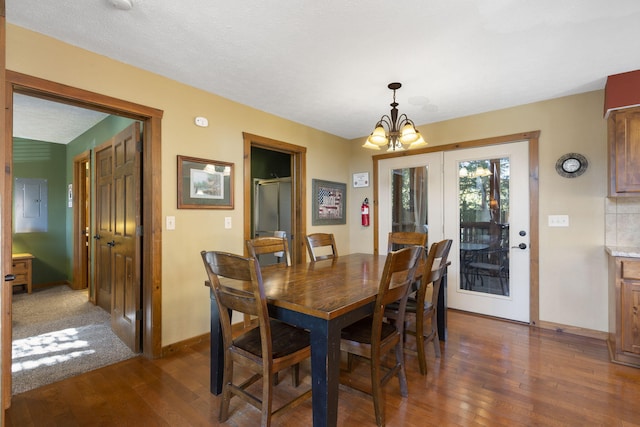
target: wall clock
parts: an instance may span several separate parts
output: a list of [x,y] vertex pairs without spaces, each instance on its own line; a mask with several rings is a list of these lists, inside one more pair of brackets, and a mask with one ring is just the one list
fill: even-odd
[[577,153],[569,153],[560,157],[557,161],[555,167],[558,174],[564,177],[569,178],[574,178],[579,176],[583,174],[586,170],[588,166],[588,162],[586,158],[582,155]]

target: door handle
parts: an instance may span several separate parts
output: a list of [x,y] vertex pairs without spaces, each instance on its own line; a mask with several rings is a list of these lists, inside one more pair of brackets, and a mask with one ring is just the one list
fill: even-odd
[[113,239],[112,241],[107,243],[108,246],[113,247],[115,246],[115,242]]
[[527,245],[525,243],[521,243],[517,246],[512,246],[512,248],[517,248],[523,250],[527,248]]
[[97,234],[92,237],[96,240],[100,240],[101,236],[98,234]]
[[15,279],[15,275],[13,274],[7,274],[6,276],[5,274],[4,280],[7,281],[14,281]]

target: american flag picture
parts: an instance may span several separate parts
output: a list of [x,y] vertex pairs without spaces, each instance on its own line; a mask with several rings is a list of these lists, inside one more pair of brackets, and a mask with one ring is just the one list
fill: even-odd
[[317,194],[318,212],[318,219],[341,219],[343,216],[343,195],[341,190],[336,188],[321,186],[319,185]]

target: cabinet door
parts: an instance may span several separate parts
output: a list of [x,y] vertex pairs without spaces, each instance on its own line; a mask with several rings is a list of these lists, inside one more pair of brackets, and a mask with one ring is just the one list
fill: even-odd
[[640,282],[623,281],[621,285],[621,343],[622,351],[633,353],[640,354]]
[[614,141],[610,141],[612,150],[611,154],[611,158],[613,165],[611,180],[612,185],[611,192],[616,194],[621,193],[636,193],[640,192],[640,108],[634,108],[621,111],[615,113],[614,122]]

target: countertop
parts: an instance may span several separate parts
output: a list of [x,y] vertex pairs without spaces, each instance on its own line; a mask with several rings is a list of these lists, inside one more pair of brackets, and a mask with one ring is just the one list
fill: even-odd
[[612,256],[619,257],[623,257],[640,258],[640,247],[634,247],[612,246],[606,246],[606,252]]

